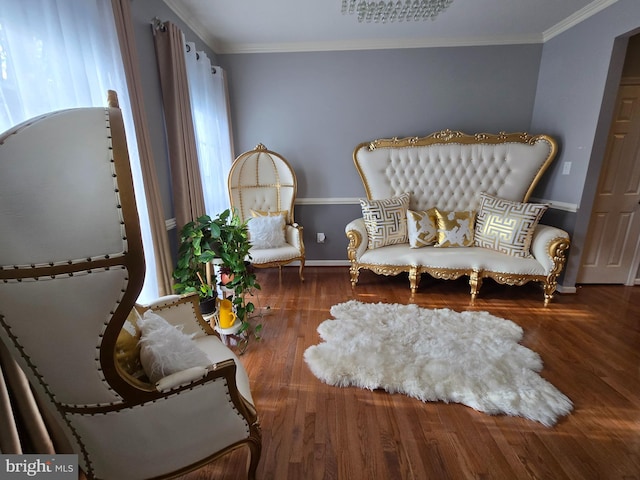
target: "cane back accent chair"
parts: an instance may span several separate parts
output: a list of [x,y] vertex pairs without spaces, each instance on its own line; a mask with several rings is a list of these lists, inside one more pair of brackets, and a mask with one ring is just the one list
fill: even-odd
[[248,151],[238,156],[232,165],[228,178],[228,187],[231,205],[243,221],[256,216],[282,214],[285,218],[285,245],[271,248],[251,248],[250,253],[253,265],[259,268],[280,267],[295,261],[300,261],[299,273],[300,279],[304,280],[303,273],[305,258],[305,251],[303,239],[303,227],[294,221],[294,206],[297,190],[297,179],[294,171],[286,159],[279,154],[269,150],[262,144],[258,144],[254,150]]
[[[5,227],[0,238],[0,338],[27,376],[57,430],[64,433],[69,450],[61,453],[77,453],[81,469],[92,479],[129,479],[168,478],[191,471],[234,449],[247,445],[250,453],[249,478],[254,478],[261,450],[260,431],[245,369],[231,350],[224,346],[200,314],[196,297],[167,296],[147,306],[134,306],[142,286],[145,268],[141,238],[121,110],[114,108],[80,108],[51,113],[24,123],[0,135],[0,221]],[[153,383],[128,373],[116,357],[116,346],[132,314],[150,308],[193,338],[193,347],[204,351],[210,364],[178,371]]]

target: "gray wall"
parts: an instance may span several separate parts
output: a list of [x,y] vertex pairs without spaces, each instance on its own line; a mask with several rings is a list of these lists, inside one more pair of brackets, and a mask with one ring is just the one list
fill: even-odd
[[[361,212],[352,200],[365,194],[352,162],[351,153],[358,143],[381,137],[420,135],[448,127],[469,132],[511,130],[549,133],[560,140],[560,154],[533,196],[579,206],[578,211],[549,210],[542,221],[567,229],[573,237],[569,260],[561,285],[574,287],[602,160],[618,82],[624,62],[626,38],[640,27],[640,1],[621,0],[542,45],[462,47],[369,51],[220,55],[217,60],[228,70],[236,153],[250,149],[260,142],[284,155],[298,172],[300,204],[296,208],[296,218],[304,227],[309,262],[346,260],[344,225]],[[145,102],[166,217],[172,218],[171,193],[160,98],[160,91],[150,24],[152,17],[173,21],[212,58],[216,57],[164,3],[156,0],[136,0],[131,2],[142,71]],[[324,232],[328,238],[324,245],[315,244],[315,232]],[[572,162],[571,175],[561,175],[562,164]]]
[[[585,239],[610,125],[616,93],[623,68],[628,37],[640,27],[640,3],[636,0],[619,0],[618,2],[544,44],[531,130],[545,129],[560,140],[560,154],[551,169],[550,175],[545,176],[538,190],[541,197],[580,205],[576,214],[555,212],[555,223],[567,229],[572,234],[572,245],[562,284],[568,287],[574,287],[580,264],[580,258]],[[572,162],[571,175],[561,175],[561,168],[564,162]]]
[[[346,260],[346,240],[344,229],[347,222],[360,215],[360,205],[340,203],[345,200],[364,196],[364,189],[353,164],[352,153],[358,143],[382,137],[423,135],[446,128],[469,132],[528,131],[533,110],[542,45],[518,45],[513,46],[460,47],[390,50],[219,55],[220,61],[228,73],[236,153],[252,149],[260,142],[286,157],[296,171],[299,185],[298,196],[302,204],[296,206],[296,220],[305,227],[305,240],[308,261]],[[328,241],[321,245],[316,243],[316,232],[324,232]]]

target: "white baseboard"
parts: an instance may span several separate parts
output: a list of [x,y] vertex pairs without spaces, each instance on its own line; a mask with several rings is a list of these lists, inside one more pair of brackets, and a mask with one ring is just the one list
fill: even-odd
[[574,286],[566,286],[558,285],[556,290],[560,293],[567,294],[573,294],[577,293],[577,288]]
[[[337,266],[349,266],[350,264],[349,260],[305,260],[305,266],[326,266],[330,267]],[[291,267],[300,265],[300,261],[296,261],[286,265],[287,266],[291,266]]]
[[310,260],[305,262],[305,265],[314,266],[350,266],[349,260]]

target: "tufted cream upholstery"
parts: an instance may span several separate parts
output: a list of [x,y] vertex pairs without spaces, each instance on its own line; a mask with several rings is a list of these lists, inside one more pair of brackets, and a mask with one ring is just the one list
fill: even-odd
[[304,280],[303,274],[305,259],[305,252],[303,238],[303,227],[294,221],[294,206],[297,189],[297,180],[294,171],[284,157],[260,144],[255,149],[239,155],[232,165],[228,178],[228,186],[231,205],[238,213],[242,220],[248,220],[253,216],[253,212],[273,213],[286,211],[285,237],[287,244],[278,248],[251,249],[252,264],[259,268],[264,268],[277,266],[278,268],[295,261],[300,261],[299,273],[300,279]]
[[[421,138],[385,139],[364,143],[356,147],[353,157],[369,200],[386,199],[407,192],[411,194],[409,210],[422,211],[435,207],[447,211],[478,210],[481,191],[513,201],[527,201],[540,178],[555,156],[556,145],[552,138],[543,135],[532,136],[522,133],[493,135],[487,134],[470,135],[446,130]],[[429,247],[410,249],[408,244],[396,245],[369,250],[367,246],[367,232],[361,218],[347,224],[346,231],[349,241],[348,253],[351,263],[352,284],[356,286],[360,269],[364,268],[386,275],[409,272],[412,291],[416,291],[421,273],[428,273],[438,278],[452,279],[464,275],[469,275],[474,298],[478,291],[483,277],[489,277],[503,283],[520,284],[533,280],[542,282],[545,290],[545,303],[549,301],[556,288],[557,277],[565,262],[564,254],[569,244],[568,235],[560,229],[539,225],[533,243],[531,247],[534,259],[517,258],[478,247],[445,249]]]
[[153,308],[171,322],[196,335],[195,344],[207,354],[212,365],[175,373],[153,385],[127,375],[115,360],[116,339],[141,290],[144,274],[144,258],[122,117],[119,108],[82,108],[51,113],[16,127],[0,136],[0,222],[7,227],[0,236],[0,337],[31,382],[50,418],[56,422],[89,478],[114,479],[164,478],[194,469],[235,448],[248,445],[251,454],[249,476],[253,479],[260,453],[260,433],[246,372],[232,351],[225,347],[199,313],[197,296],[164,298],[145,308]]
[[482,191],[489,192],[506,199],[521,201],[526,197],[531,182],[552,152],[553,145],[543,140],[531,145],[516,143],[494,145],[454,144],[434,145],[428,149],[423,146],[388,148],[360,149],[356,160],[358,168],[365,179],[369,198],[380,199],[399,195],[405,192],[411,192],[410,210],[425,210],[433,206],[446,211],[477,209],[477,193]]

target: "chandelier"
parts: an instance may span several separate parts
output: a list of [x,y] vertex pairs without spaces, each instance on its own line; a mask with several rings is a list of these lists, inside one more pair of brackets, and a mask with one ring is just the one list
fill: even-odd
[[434,20],[437,15],[448,7],[454,0],[414,0],[381,1],[349,0],[342,0],[342,15],[357,14],[358,22],[369,22],[379,23],[428,20],[429,19]]

